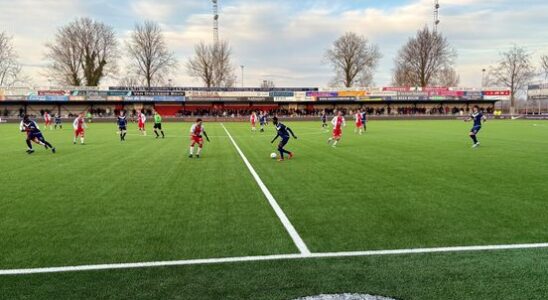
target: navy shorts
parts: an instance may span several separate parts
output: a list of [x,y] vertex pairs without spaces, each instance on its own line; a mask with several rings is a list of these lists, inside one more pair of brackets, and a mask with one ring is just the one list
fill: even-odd
[[28,135],[28,139],[31,140],[38,139],[39,141],[43,141],[44,139],[43,135],[40,133],[31,133]]
[[479,125],[475,125],[475,127],[474,125],[470,131],[471,132],[475,134],[476,134],[481,130],[481,126]]
[[279,144],[279,147],[282,148],[287,144],[290,138],[288,137],[282,137],[282,138]]
[[119,130],[122,131],[127,131],[126,126],[119,126]]

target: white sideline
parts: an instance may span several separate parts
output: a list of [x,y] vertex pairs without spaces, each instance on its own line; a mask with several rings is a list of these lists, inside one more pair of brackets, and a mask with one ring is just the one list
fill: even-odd
[[302,255],[310,255],[310,251],[283,211],[266,186],[260,178],[231,135],[222,122],[221,125],[225,131],[250,172],[257,183],[273,209],[287,231],[291,237],[294,243],[297,247]]
[[314,253],[306,254],[288,254],[257,256],[233,257],[221,258],[199,259],[167,261],[129,263],[104,264],[54,267],[17,269],[10,269],[0,270],[0,275],[20,275],[46,273],[74,272],[79,271],[106,270],[157,267],[194,265],[217,264],[223,263],[246,262],[267,261],[297,259],[326,258],[353,257],[395,255],[429,253],[437,253],[475,251],[507,250],[516,249],[548,248],[548,243],[537,243],[535,244],[519,244],[497,245],[473,246],[442,247],[434,248],[422,248],[404,249],[339,252]]

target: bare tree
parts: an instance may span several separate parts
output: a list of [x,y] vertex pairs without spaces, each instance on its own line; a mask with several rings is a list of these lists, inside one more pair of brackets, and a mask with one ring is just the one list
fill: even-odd
[[548,78],[548,55],[545,55],[541,56],[541,68],[542,74],[543,74],[545,78],[543,79],[547,80]]
[[523,91],[528,83],[535,75],[535,69],[531,62],[531,54],[527,52],[524,48],[514,45],[511,49],[500,54],[501,57],[497,65],[490,68],[488,75],[489,84],[494,84],[509,88],[511,93],[510,109],[510,113],[514,115],[516,100],[516,96],[518,92]]
[[[401,48],[395,60],[395,66],[393,78],[394,83],[399,86],[416,86],[425,87],[444,82],[448,74],[453,79],[458,77],[453,67],[456,52],[450,45],[447,40],[440,32],[433,31],[426,27],[418,31],[416,36],[409,39],[407,43]],[[454,83],[454,79],[449,81],[449,83]]]
[[12,86],[20,82],[21,65],[18,60],[18,55],[13,45],[12,37],[8,36],[6,32],[0,32],[0,86]]
[[432,82],[433,87],[434,86],[451,87],[457,87],[460,82],[460,77],[457,73],[454,68],[450,67],[451,68],[445,68],[439,71],[434,78]]
[[231,56],[231,50],[227,42],[222,42],[212,45],[208,45],[202,42],[195,46],[195,56],[189,59],[186,65],[188,73],[190,76],[199,78],[206,87],[231,87],[235,85],[236,78],[233,67],[230,60]]
[[379,60],[382,56],[377,45],[370,44],[368,40],[364,37],[352,32],[347,32],[333,43],[332,47],[326,51],[325,57],[332,67],[335,73],[331,86],[338,86],[351,87],[357,84],[364,86],[372,85],[373,77],[373,72],[377,65]]
[[176,69],[177,63],[173,53],[169,51],[161,29],[157,22],[146,21],[142,25],[137,23],[129,41],[126,45],[128,51],[131,59],[130,70],[135,72],[137,76],[141,78],[149,88],[153,84],[157,84],[164,81],[166,75],[168,75]]
[[118,50],[118,43],[113,28],[103,23],[87,18],[79,18],[64,26],[58,29],[54,42],[46,44],[47,49],[46,58],[53,62],[50,66],[50,73],[59,83],[79,86],[83,84],[90,86],[97,86],[103,77],[115,74],[117,71],[116,61],[119,55]]

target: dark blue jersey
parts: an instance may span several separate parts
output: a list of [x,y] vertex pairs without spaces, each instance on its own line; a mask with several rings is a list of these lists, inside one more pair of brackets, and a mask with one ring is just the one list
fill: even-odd
[[38,126],[35,121],[29,120],[27,121],[22,121],[20,124],[20,129],[21,131],[25,131],[29,134],[37,134],[41,133]]
[[61,122],[61,117],[57,116],[56,115],[55,119],[54,119],[56,124],[60,124]]
[[121,127],[125,127],[127,125],[127,121],[126,116],[118,116],[117,121],[118,126]]
[[288,127],[281,123],[279,123],[276,125],[276,129],[279,137],[280,136],[283,140],[283,138],[289,138],[290,136],[290,132],[289,134],[290,129]]
[[482,124],[483,114],[480,112],[476,113],[473,113],[471,116],[472,120],[473,118],[474,126],[481,126]]
[[365,124],[367,119],[366,114],[367,113],[363,112],[361,114],[362,123],[363,123]]
[[266,122],[266,117],[265,115],[261,115],[259,118],[260,125],[261,124],[265,124]]
[[322,122],[325,122],[323,123],[327,122],[327,115],[325,114],[324,113],[321,117]]

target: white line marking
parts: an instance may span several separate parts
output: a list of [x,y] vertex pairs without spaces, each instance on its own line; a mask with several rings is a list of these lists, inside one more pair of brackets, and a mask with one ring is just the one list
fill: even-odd
[[239,154],[260,188],[278,217],[289,234],[302,255],[310,255],[310,251],[287,217],[266,186],[260,178],[231,135],[222,122],[221,125],[225,131]]
[[444,247],[432,248],[419,248],[405,249],[383,250],[360,251],[346,252],[334,252],[303,254],[287,254],[256,256],[199,259],[168,261],[128,263],[104,264],[72,266],[17,269],[10,269],[0,270],[0,275],[19,275],[43,273],[53,273],[82,271],[103,270],[124,269],[158,267],[175,266],[212,264],[265,261],[299,259],[322,258],[356,257],[371,256],[397,255],[412,254],[438,253],[457,252],[489,251],[498,250],[548,248],[548,243],[536,243],[532,244],[519,244],[497,245],[471,246]]

